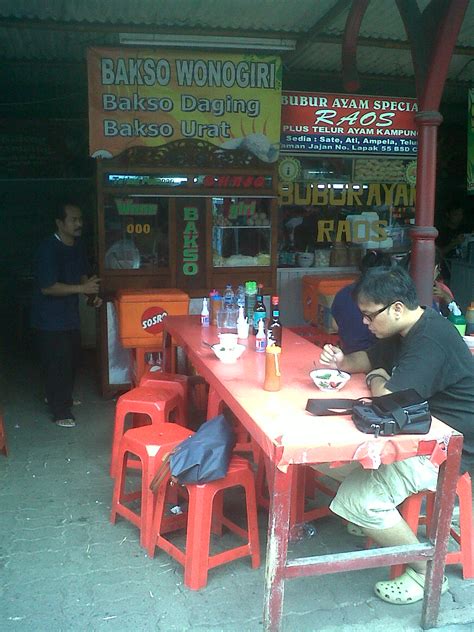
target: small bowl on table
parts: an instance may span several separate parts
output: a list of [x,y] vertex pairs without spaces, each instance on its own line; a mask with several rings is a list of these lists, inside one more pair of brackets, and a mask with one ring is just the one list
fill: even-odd
[[338,391],[344,387],[351,378],[351,374],[335,369],[324,369],[315,369],[310,372],[310,376],[314,383],[321,391],[326,392]]
[[221,343],[213,344],[211,348],[215,354],[223,363],[230,364],[235,363],[245,350],[247,346],[238,344],[232,347],[226,347]]
[[228,350],[232,350],[237,346],[238,342],[238,337],[237,333],[220,333],[218,334],[220,346]]

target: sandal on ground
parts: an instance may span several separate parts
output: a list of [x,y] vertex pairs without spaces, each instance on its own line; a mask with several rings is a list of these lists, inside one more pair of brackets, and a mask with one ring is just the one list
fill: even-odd
[[76,422],[71,418],[67,418],[63,419],[59,419],[54,421],[57,426],[70,428],[76,426]]
[[347,522],[347,532],[352,535],[358,537],[366,537],[366,534],[363,529],[359,526],[349,522],[348,524]]
[[[377,582],[374,587],[375,594],[382,600],[391,604],[402,605],[410,604],[423,600],[424,594],[425,576],[408,567],[406,571],[399,577],[393,580]],[[449,588],[447,576],[444,576],[443,580],[441,593],[444,594]]]

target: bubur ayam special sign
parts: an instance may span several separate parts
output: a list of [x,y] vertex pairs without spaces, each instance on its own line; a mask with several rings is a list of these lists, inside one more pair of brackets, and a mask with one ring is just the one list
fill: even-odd
[[282,95],[281,129],[281,150],[290,152],[353,154],[375,154],[413,156],[417,154],[417,134],[414,117],[418,110],[416,99],[405,98],[339,94],[292,92],[284,91]]
[[274,55],[259,56],[251,54],[239,55],[225,53],[173,51],[126,48],[92,48],[88,50],[89,132],[90,156],[109,158],[117,155],[127,148],[138,146],[159,146],[181,139],[206,141],[224,149],[245,149],[266,163],[276,162],[279,153],[281,84],[282,68],[281,59]]

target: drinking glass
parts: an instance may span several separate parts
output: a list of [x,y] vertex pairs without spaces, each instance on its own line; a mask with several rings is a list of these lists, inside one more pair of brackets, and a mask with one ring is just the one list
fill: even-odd
[[237,329],[238,309],[229,308],[217,311],[217,325],[219,333],[236,333]]

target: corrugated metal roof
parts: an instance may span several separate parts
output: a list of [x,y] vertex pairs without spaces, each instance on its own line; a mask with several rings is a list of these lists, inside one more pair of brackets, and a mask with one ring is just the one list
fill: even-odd
[[[218,31],[272,35],[279,34],[298,39],[297,51],[283,54],[286,76],[300,74],[341,77],[341,45],[350,3],[339,0],[299,0],[293,3],[286,0],[133,0],[1,0],[0,5],[0,79],[4,86],[14,82],[55,85],[71,84],[71,74],[79,82],[85,82],[85,57],[88,46],[119,46],[119,32],[128,32],[132,29],[157,33],[169,31],[191,33],[195,30],[209,34]],[[412,79],[414,74],[410,51],[406,46],[407,37],[395,0],[371,0],[362,21],[357,56],[358,69],[362,78],[382,76],[397,77],[401,80]],[[455,89],[447,87],[445,95],[459,95],[474,79],[474,64],[468,54],[455,54],[449,72],[449,80],[457,82]],[[458,46],[474,47],[474,2],[470,2],[458,41]],[[430,0],[418,0],[418,5],[422,10]],[[25,66],[25,60],[35,61],[36,65]]]
[[266,31],[304,31],[334,4],[334,0],[299,0],[293,3],[283,0],[138,0],[132,2],[128,0],[101,1],[95,0],[47,0],[3,0],[0,4],[0,15],[7,17],[52,20],[60,22],[67,21],[79,21],[118,24],[136,24],[198,28],[247,29]]

